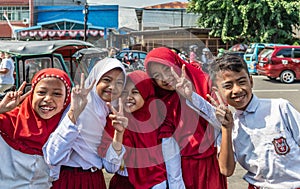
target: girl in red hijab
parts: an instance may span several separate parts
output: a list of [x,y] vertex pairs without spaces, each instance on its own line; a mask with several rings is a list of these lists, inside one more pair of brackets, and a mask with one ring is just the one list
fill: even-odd
[[32,80],[32,90],[24,95],[21,95],[26,83],[23,83],[19,90],[14,92],[9,92],[0,103],[0,153],[1,160],[0,173],[0,188],[50,188],[51,182],[49,175],[49,169],[43,158],[42,147],[47,140],[51,132],[55,130],[65,109],[70,101],[70,96],[71,82],[68,76],[64,71],[54,68],[47,68],[36,73]]
[[[167,189],[167,184],[166,171],[161,149],[161,145],[158,139],[158,128],[162,121],[157,112],[157,100],[155,96],[153,85],[151,80],[145,72],[138,70],[128,74],[126,85],[122,95],[122,99],[124,103],[124,114],[128,119],[128,126],[124,134],[123,144],[126,148],[126,152],[124,156],[124,166],[115,174],[111,180],[109,188],[112,189],[148,189],[146,188]],[[111,126],[106,125],[106,131],[108,131]]]
[[[186,99],[177,93],[175,86],[177,82],[171,72],[171,66],[178,75],[181,75],[181,68],[185,64],[186,75],[187,79],[191,81],[194,87],[194,91],[207,100],[206,94],[210,94],[210,83],[207,74],[182,60],[178,55],[169,49],[164,47],[160,47],[149,52],[145,60],[145,66],[148,74],[153,80],[157,97],[164,102],[164,107],[159,107],[158,112],[165,107],[168,110],[165,116],[162,112],[161,114],[164,118],[164,123],[160,126],[158,136],[162,141],[163,152],[167,169],[169,182],[178,182],[174,175],[180,179],[180,173],[174,174],[174,167],[182,166],[182,175],[185,187],[191,189],[220,189],[227,188],[226,177],[220,174],[217,157],[217,151],[214,145],[215,139],[213,127],[209,126],[207,121],[201,117],[191,108],[186,104]],[[168,156],[177,152],[177,143],[179,148],[181,156],[181,166],[179,162],[170,164]]]

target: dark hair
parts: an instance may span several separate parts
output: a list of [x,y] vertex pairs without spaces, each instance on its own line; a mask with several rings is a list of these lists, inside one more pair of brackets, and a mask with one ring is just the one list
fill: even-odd
[[210,66],[209,74],[214,85],[217,73],[221,71],[227,71],[240,72],[244,69],[248,75],[249,76],[250,76],[247,65],[243,59],[241,57],[233,55],[224,55],[216,59],[215,60]]

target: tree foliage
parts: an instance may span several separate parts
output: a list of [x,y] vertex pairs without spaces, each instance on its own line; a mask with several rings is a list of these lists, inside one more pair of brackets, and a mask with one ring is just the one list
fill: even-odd
[[199,14],[198,27],[211,28],[211,35],[221,37],[223,41],[258,42],[286,43],[291,41],[293,37],[293,27],[299,29],[300,19],[300,0],[189,0],[187,11]]

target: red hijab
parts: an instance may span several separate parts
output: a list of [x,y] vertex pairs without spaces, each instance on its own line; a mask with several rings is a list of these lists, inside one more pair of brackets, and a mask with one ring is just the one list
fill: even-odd
[[142,108],[131,113],[124,112],[129,121],[127,129],[124,136],[124,144],[126,148],[126,153],[124,157],[125,165],[129,175],[130,182],[138,189],[150,188],[166,180],[166,172],[161,149],[161,145],[158,141],[158,127],[162,122],[158,115],[156,102],[158,103],[155,97],[155,93],[152,82],[146,73],[142,71],[134,71],[128,75],[128,80],[132,81],[144,100],[144,104]]
[[65,101],[63,110],[59,113],[55,115],[51,118],[46,120],[41,118],[34,110],[32,107],[33,92],[29,96],[26,97],[20,106],[9,112],[4,113],[0,115],[0,132],[4,140],[13,148],[27,154],[35,154],[42,155],[42,148],[44,144],[47,140],[50,134],[54,131],[58,124],[63,113],[63,112],[70,102],[70,96],[71,82],[67,74],[63,71],[59,69],[55,68],[48,68],[40,71],[36,73],[32,80],[32,88],[34,92],[37,83],[42,79],[51,77],[60,79],[64,83],[66,88],[67,94]]
[[[214,144],[214,133],[212,127],[208,127],[208,122],[201,117],[186,104],[186,99],[176,93],[176,91],[168,91],[160,88],[154,81],[156,95],[164,102],[164,105],[167,109],[167,114],[165,116],[164,122],[161,126],[159,132],[159,138],[167,138],[173,136],[177,141],[181,149],[181,155],[196,158],[205,158],[215,153]],[[207,99],[206,94],[210,94],[210,81],[208,75],[201,70],[194,67],[183,60],[175,53],[169,49],[164,47],[160,47],[149,52],[145,60],[145,66],[149,76],[151,77],[149,70],[151,66],[155,66],[155,63],[162,64],[174,68],[175,72],[180,76],[182,66],[185,65],[187,78],[192,82],[195,92],[202,96],[205,99]],[[162,109],[160,106],[158,110]]]

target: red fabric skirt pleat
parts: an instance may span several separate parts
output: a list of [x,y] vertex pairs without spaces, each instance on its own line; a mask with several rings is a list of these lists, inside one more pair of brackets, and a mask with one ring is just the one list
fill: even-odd
[[53,182],[53,185],[51,189],[106,189],[106,186],[104,176],[102,170],[99,170],[95,172],[90,172],[86,171],[84,172],[65,170],[61,170],[60,174],[59,179]]
[[216,156],[211,156],[206,158],[200,159],[195,159],[188,157],[182,157],[182,169],[183,179],[186,186],[186,189],[227,189],[227,178],[223,175],[220,172],[218,162]]
[[119,175],[120,174],[115,174],[111,179],[109,185],[109,189],[134,189],[134,187],[130,182],[128,177]]

